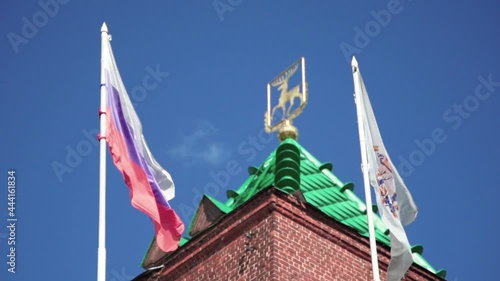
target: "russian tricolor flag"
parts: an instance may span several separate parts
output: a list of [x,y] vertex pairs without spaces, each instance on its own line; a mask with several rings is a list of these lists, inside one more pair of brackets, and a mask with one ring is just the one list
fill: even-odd
[[165,252],[170,252],[177,249],[182,234],[184,230],[184,225],[176,213],[167,202],[175,197],[175,186],[169,173],[158,164],[149,150],[142,132],[142,125],[134,109],[120,76],[109,41],[103,46],[102,63],[104,67],[105,85],[107,90],[106,113],[107,118],[106,135],[113,161],[123,175],[125,182],[130,189],[131,203],[134,207],[148,215],[154,223],[158,247]]

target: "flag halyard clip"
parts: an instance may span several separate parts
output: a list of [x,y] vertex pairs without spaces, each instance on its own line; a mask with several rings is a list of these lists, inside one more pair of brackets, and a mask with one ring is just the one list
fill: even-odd
[[98,133],[97,136],[98,141],[100,141],[102,139],[106,140],[106,136],[102,136],[101,133]]

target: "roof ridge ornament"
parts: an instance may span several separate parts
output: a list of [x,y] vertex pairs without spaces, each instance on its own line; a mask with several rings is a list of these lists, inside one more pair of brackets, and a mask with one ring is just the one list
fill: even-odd
[[[307,83],[305,79],[305,58],[303,56],[282,72],[267,84],[267,110],[265,114],[265,130],[269,133],[276,131],[278,131],[278,138],[282,141],[288,138],[291,138],[297,141],[298,135],[298,129],[293,126],[292,120],[301,114],[308,101],[308,96]],[[300,77],[298,83],[289,90],[289,81],[296,73],[300,68]],[[280,94],[278,102],[273,108],[271,105],[273,98],[272,94],[275,87]],[[296,98],[300,98],[300,105],[294,108],[294,102]],[[281,114],[281,120],[273,123],[274,119],[278,119],[274,114]],[[297,78],[293,80],[297,83]]]

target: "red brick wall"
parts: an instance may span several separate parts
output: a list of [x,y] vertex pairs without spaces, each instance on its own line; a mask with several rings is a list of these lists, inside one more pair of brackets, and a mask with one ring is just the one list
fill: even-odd
[[271,255],[273,239],[270,239],[271,229],[270,230],[269,218],[267,218],[237,237],[216,253],[208,256],[202,260],[189,271],[177,276],[174,280],[191,280],[195,281],[210,280],[271,280],[271,272],[272,267],[270,262],[272,259]]
[[[135,280],[179,280],[188,281],[222,280],[226,281],[247,280],[281,280],[285,281],[300,280],[314,281],[319,280],[335,281],[339,280],[346,281],[353,280],[366,281],[371,279],[371,268],[368,239],[359,235],[350,228],[333,220],[311,206],[300,203],[295,199],[271,188],[264,191],[213,226],[198,235],[172,255],[167,258],[164,268]],[[442,280],[414,264],[405,280]],[[379,245],[378,249],[382,281],[387,277],[385,273],[390,257],[388,248]]]
[[[279,200],[277,210],[273,214],[277,223],[272,236],[275,243],[277,266],[282,271],[274,280],[306,280],[314,281],[318,280],[341,281],[357,280],[361,281],[372,280],[371,260],[368,239],[360,236],[349,228],[314,210],[309,207],[304,208],[292,200]],[[443,280],[414,265],[409,272],[404,280]],[[390,257],[389,249],[379,245],[378,249],[382,281],[386,279],[386,272]]]
[[[311,231],[302,225],[279,213],[276,213],[277,225],[274,236],[277,252],[276,256],[277,260],[276,266],[280,268],[281,272],[275,280],[329,280],[333,281],[340,280],[344,281],[351,280],[368,280],[368,273],[364,260],[344,247],[338,245],[323,237],[318,234]],[[343,240],[349,240],[346,236]]]

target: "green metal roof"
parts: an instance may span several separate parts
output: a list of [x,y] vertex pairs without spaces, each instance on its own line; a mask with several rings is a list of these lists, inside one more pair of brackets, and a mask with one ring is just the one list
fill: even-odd
[[[364,236],[368,238],[367,214],[367,208],[363,201],[353,194],[354,184],[340,181],[331,171],[332,163],[322,163],[309,153],[296,141],[290,138],[283,141],[277,149],[273,151],[260,167],[249,167],[250,175],[238,190],[227,190],[228,200],[224,203],[207,196],[221,211],[227,214],[251,198],[260,191],[267,187],[272,186],[285,192],[290,193],[299,188],[308,203],[317,208],[330,217],[354,229]],[[423,246],[417,245],[412,248],[414,262],[443,278],[447,275],[445,270],[438,271],[425,260],[422,255]],[[369,211],[374,212],[374,220],[376,240],[390,247],[389,231],[371,207]]]

